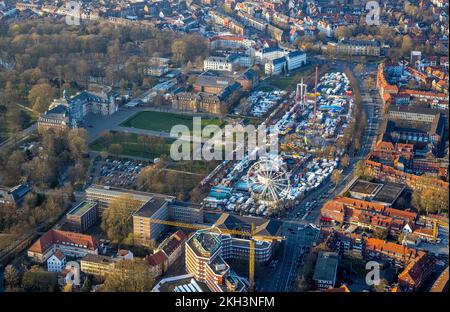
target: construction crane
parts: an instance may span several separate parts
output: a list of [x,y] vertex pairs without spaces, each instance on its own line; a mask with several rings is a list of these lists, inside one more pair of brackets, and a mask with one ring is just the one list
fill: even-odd
[[433,220],[433,242],[435,243],[437,242],[438,228],[438,222],[437,220]]
[[171,226],[185,228],[193,230],[204,230],[217,228],[221,233],[232,235],[238,235],[250,238],[249,239],[249,289],[251,292],[254,291],[254,282],[255,248],[255,236],[258,240],[267,241],[281,241],[285,239],[285,238],[281,236],[261,235],[255,235],[253,222],[250,226],[250,231],[246,231],[229,229],[223,229],[217,226],[212,226],[197,224],[190,224],[181,222],[171,221],[156,219],[150,219],[150,223],[154,223]]

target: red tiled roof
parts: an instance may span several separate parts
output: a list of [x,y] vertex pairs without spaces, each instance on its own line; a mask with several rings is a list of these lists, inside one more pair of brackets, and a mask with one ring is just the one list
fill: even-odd
[[418,255],[414,260],[410,262],[406,268],[399,274],[398,278],[400,285],[402,285],[414,288],[420,287],[420,286],[424,281],[424,279],[428,276],[427,272],[429,272],[434,264],[434,261],[427,256],[427,255],[423,253]]
[[187,236],[182,230],[178,230],[173,234],[165,241],[163,243],[161,247],[165,254],[169,256],[180,246],[187,240]]
[[429,237],[433,238],[433,229],[431,228],[419,228],[414,231],[414,234],[424,237]]
[[150,255],[152,256],[147,257],[147,261],[150,266],[157,266],[162,264],[166,261],[167,257],[166,256],[162,251],[159,251],[154,254]]
[[394,257],[401,258],[407,261],[407,260],[416,258],[419,255],[424,253],[412,248],[408,248],[402,245],[397,244],[385,241],[380,239],[374,238],[367,238],[365,248],[370,251],[375,251],[389,255]]
[[92,236],[73,232],[57,230],[50,230],[40,237],[29,249],[29,251],[39,253],[43,253],[50,248],[55,244],[65,244],[69,245],[74,244],[79,246],[77,247],[93,250],[97,249],[97,240]]
[[63,253],[59,250],[56,250],[56,253],[55,251],[54,256],[58,258],[59,260],[63,260],[65,257]]

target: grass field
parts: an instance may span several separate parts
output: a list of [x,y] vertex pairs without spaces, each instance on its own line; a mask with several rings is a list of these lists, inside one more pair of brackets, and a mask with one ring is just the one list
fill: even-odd
[[122,150],[119,154],[123,155],[147,158],[152,159],[159,157],[164,154],[169,156],[170,152],[170,147],[174,140],[168,139],[157,138],[147,137],[148,142],[142,143],[138,141],[138,135],[132,134],[117,133],[113,135],[112,134],[112,138],[108,140],[101,138],[93,142],[90,146],[91,150],[109,152],[109,149],[112,144],[119,144],[122,146]]
[[[140,112],[130,118],[120,125],[123,126],[149,130],[170,132],[171,128],[176,125],[184,125],[192,130],[193,124],[193,116],[171,113],[163,112],[147,111],[143,111],[145,112]],[[216,125],[221,127],[225,124],[223,120],[218,118],[208,118],[202,117],[202,128],[208,125]]]
[[168,168],[171,169],[198,174],[202,174],[206,176],[208,174],[218,165],[219,165],[220,161],[216,161],[215,160],[211,161],[181,161],[170,163],[168,164]]
[[15,235],[6,235],[0,234],[0,250],[2,250],[4,249],[13,243],[17,238],[17,236]]

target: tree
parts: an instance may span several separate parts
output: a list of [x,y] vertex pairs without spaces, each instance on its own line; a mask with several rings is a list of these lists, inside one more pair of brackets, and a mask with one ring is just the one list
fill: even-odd
[[424,178],[422,178],[420,184],[423,188],[414,190],[412,194],[412,202],[413,206],[421,212],[427,213],[440,213],[449,211],[449,204],[448,200],[449,196],[449,189],[447,188],[430,187]]
[[141,259],[134,259],[132,260],[123,260],[116,262],[113,271],[106,276],[105,282],[101,290],[104,292],[151,292],[156,277],[150,272],[149,267],[146,261]]
[[375,228],[377,229],[374,229],[372,234],[373,234],[374,237],[379,239],[386,240],[386,239],[388,236],[388,231],[385,229],[379,228]]
[[80,290],[80,292],[89,292],[91,289],[92,285],[91,278],[88,276],[87,275]]
[[28,94],[28,99],[35,107],[36,103],[36,99],[41,98],[42,104],[38,104],[42,107],[46,105],[48,108],[48,106],[51,102],[53,98],[53,90],[51,86],[47,83],[41,83],[34,85],[30,90]]
[[378,284],[377,284],[373,286],[376,292],[386,292],[387,285],[388,287],[389,285],[389,284],[387,280],[385,279],[381,279]]
[[355,66],[354,71],[358,74],[362,74],[360,73],[364,72],[364,65],[360,63],[359,63]]
[[102,218],[101,228],[107,235],[107,236],[111,241],[119,243],[123,242],[132,231],[132,214],[143,204],[137,200],[130,196],[125,195],[118,198],[111,202],[108,208],[104,210]]
[[33,110],[38,113],[41,114],[48,110],[49,105],[48,101],[45,101],[42,97],[38,96],[35,100],[33,104]]
[[340,161],[341,166],[344,168],[348,167],[348,166],[350,163],[350,159],[348,155],[349,154],[344,154],[346,155],[343,155]]
[[410,53],[413,47],[413,42],[410,36],[406,35],[404,37],[403,35],[402,41],[401,50],[404,55],[406,55]]
[[23,277],[22,283],[25,291],[40,291],[49,292],[55,291],[57,282],[56,273],[50,272],[40,271],[36,268],[32,268],[32,269],[26,272]]
[[335,188],[336,188],[341,178],[341,171],[337,169],[333,170],[333,171],[331,175],[331,179],[332,181],[335,185],[334,189]]
[[122,153],[123,149],[121,144],[115,143],[113,144],[111,144],[108,149],[108,152],[116,156],[120,155]]
[[353,173],[354,176],[360,176],[365,177],[369,176],[367,166],[366,168],[365,161],[363,160],[359,160],[356,164],[354,168],[354,172]]
[[4,270],[4,279],[7,285],[11,287],[14,287],[19,285],[21,280],[19,271],[12,265],[7,265]]

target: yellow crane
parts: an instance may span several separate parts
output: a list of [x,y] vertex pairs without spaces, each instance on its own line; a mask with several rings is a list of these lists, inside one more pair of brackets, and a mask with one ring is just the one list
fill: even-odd
[[212,229],[216,228],[222,233],[232,235],[238,235],[250,238],[249,239],[249,290],[252,291],[254,290],[254,283],[255,247],[255,237],[257,237],[259,241],[281,241],[285,239],[285,238],[281,236],[261,235],[255,235],[254,231],[254,227],[253,222],[250,226],[250,231],[246,231],[229,229],[223,229],[217,226],[212,226],[197,224],[190,224],[181,222],[171,221],[156,219],[150,219],[150,223],[154,223],[177,227],[185,228],[193,230],[201,230]]
[[433,242],[435,243],[437,242],[438,228],[438,221],[434,220],[433,223]]

